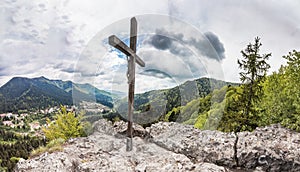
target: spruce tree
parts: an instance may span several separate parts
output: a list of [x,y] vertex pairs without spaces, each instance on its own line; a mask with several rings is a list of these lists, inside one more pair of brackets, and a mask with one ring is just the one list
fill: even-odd
[[249,43],[245,49],[241,51],[242,59],[238,59],[238,64],[240,69],[242,69],[242,72],[240,72],[240,79],[243,85],[242,104],[243,114],[242,112],[243,117],[241,118],[245,119],[244,124],[240,126],[244,126],[247,128],[241,128],[238,130],[252,130],[256,128],[258,123],[259,118],[258,117],[257,112],[254,106],[254,103],[257,103],[260,99],[262,92],[262,87],[260,84],[266,76],[266,73],[270,66],[266,61],[271,55],[271,53],[267,54],[259,54],[260,48],[262,45],[260,41],[260,38],[256,37],[254,44]]

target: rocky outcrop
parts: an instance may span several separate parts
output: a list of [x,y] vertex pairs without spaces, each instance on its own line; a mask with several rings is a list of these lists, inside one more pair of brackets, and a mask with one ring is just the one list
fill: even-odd
[[184,125],[176,123],[157,123],[146,129],[150,136],[152,142],[173,152],[183,154],[189,157],[194,163],[201,162],[208,162],[225,166],[232,168],[236,166],[234,159],[234,145],[236,136],[232,133],[224,133],[217,131],[211,131],[207,130],[203,131],[193,128],[193,126]]
[[259,166],[265,171],[300,171],[300,133],[286,129],[278,125],[273,125],[269,127],[259,128],[252,132],[242,132],[238,134],[237,154],[238,162],[239,166],[245,169],[252,169]]
[[133,142],[134,146],[131,152],[126,152],[126,141],[125,132],[127,124],[123,122],[113,124],[105,120],[100,120],[94,124],[95,133],[85,138],[78,138],[69,140],[65,146],[63,151],[49,154],[45,153],[38,157],[27,160],[21,160],[17,165],[15,171],[118,171],[210,171],[218,172],[233,171],[300,171],[300,134],[284,128],[279,125],[274,125],[263,128],[259,128],[253,132],[229,133],[224,133],[217,131],[202,131],[189,126],[176,123],[165,123],[161,122],[144,129],[140,126],[134,125],[134,135]]
[[174,152],[183,154],[187,156],[195,162],[206,162],[213,163],[218,165],[236,169],[241,169],[244,171],[250,170],[273,171],[300,171],[300,134],[294,131],[284,128],[279,125],[274,125],[262,128],[258,128],[252,132],[241,132],[236,134],[232,133],[224,133],[217,131],[203,131],[195,129],[191,126],[186,126],[176,123],[157,123],[146,129],[152,138],[151,140],[158,145]]

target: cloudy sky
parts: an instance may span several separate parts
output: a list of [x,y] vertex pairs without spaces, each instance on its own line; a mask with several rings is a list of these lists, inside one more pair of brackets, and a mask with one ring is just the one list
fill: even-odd
[[262,1],[256,0],[247,0],[243,1],[233,0],[226,1],[212,0],[153,0],[149,1],[143,0],[130,1],[120,0],[95,1],[89,0],[84,1],[74,0],[1,0],[0,5],[0,85],[4,84],[14,76],[35,77],[44,76],[50,79],[70,80],[82,83],[90,83],[101,89],[126,91],[127,87],[126,69],[127,65],[127,57],[107,44],[107,37],[112,34],[116,35],[126,43],[128,43],[129,29],[129,21],[131,17],[136,16],[138,23],[138,44],[137,53],[146,63],[146,68],[136,67],[136,91],[141,92],[153,89],[171,87],[188,80],[205,76],[231,81],[239,81],[237,61],[241,56],[240,51],[257,36],[261,38],[262,46],[261,53],[273,53],[269,61],[272,68],[270,72],[278,69],[280,65],[285,63],[281,57],[294,49],[300,50],[300,2],[296,0],[277,1],[273,0]]

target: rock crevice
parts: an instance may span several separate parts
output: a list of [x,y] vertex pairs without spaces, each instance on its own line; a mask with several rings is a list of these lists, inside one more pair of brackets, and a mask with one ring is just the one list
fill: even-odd
[[234,152],[234,160],[236,164],[236,167],[239,167],[239,163],[237,153],[238,152],[237,148],[238,140],[239,138],[237,133],[235,132],[234,132],[236,139],[235,137],[234,148],[233,146]]

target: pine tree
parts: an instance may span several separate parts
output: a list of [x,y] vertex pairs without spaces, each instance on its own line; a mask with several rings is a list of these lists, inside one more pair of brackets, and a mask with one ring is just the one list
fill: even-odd
[[243,90],[242,101],[244,122],[246,129],[239,129],[242,130],[252,130],[257,127],[258,117],[256,110],[253,103],[257,103],[260,99],[262,92],[262,87],[260,84],[266,76],[266,73],[270,66],[266,61],[271,55],[271,53],[267,54],[262,54],[264,55],[259,54],[260,48],[262,45],[260,41],[260,38],[256,37],[254,44],[250,43],[247,45],[246,49],[241,51],[243,58],[238,60],[239,68],[243,70],[240,74],[240,79],[243,84]]

